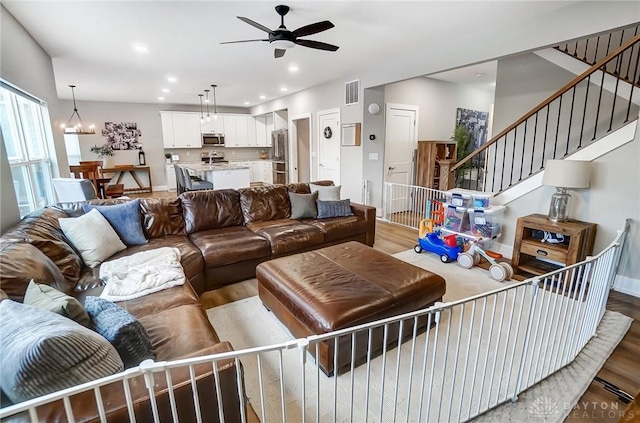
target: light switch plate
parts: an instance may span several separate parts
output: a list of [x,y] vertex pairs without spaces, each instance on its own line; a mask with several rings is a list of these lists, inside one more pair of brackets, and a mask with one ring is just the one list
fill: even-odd
[[379,154],[377,153],[369,153],[368,158],[369,156],[369,160],[379,160]]

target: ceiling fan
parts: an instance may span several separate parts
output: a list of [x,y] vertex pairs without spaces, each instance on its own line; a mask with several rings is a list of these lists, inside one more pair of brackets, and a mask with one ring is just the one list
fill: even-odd
[[272,30],[256,22],[245,17],[238,16],[239,19],[269,34],[268,39],[262,39],[222,42],[221,44],[239,43],[261,41],[267,41],[275,47],[274,55],[276,59],[284,56],[286,49],[293,48],[296,44],[306,47],[323,50],[332,51],[338,50],[338,46],[333,45],[317,41],[302,39],[298,38],[311,35],[333,28],[335,26],[329,21],[323,21],[304,26],[292,31],[288,30],[284,24],[284,16],[289,12],[290,8],[285,5],[279,5],[275,7],[276,12],[281,16],[281,24],[277,29]]

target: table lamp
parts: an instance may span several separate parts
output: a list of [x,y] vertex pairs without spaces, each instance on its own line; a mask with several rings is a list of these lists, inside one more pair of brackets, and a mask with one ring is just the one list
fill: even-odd
[[542,185],[552,186],[556,187],[557,192],[552,195],[549,209],[548,218],[553,223],[567,221],[570,208],[571,196],[566,190],[570,188],[576,189],[589,187],[590,173],[589,164],[591,163],[587,161],[565,160],[547,160],[542,181]]

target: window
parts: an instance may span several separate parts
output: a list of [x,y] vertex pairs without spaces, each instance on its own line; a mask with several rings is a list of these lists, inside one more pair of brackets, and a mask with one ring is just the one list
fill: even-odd
[[0,86],[0,128],[13,178],[13,182],[21,217],[31,212],[54,202],[54,196],[51,182],[52,178],[52,165],[47,137],[49,122],[48,111],[44,103],[2,82]]

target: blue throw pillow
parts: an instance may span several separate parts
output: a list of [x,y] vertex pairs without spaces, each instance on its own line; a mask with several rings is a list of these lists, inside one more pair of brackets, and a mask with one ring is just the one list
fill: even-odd
[[351,210],[350,203],[350,199],[343,199],[345,200],[333,201],[324,201],[316,200],[318,213],[317,218],[320,219],[324,218],[341,217],[350,216],[354,215]]
[[106,219],[126,245],[141,245],[147,243],[142,228],[141,217],[139,209],[140,205],[140,199],[135,200],[120,204],[115,205],[99,206],[87,204],[82,205],[85,213],[93,209],[98,210]]
[[140,322],[132,315],[116,304],[99,297],[87,296],[85,302],[85,308],[91,319],[94,330],[110,342],[115,348],[123,361],[125,368],[128,368],[136,366],[146,359],[155,359],[156,356],[148,334]]

